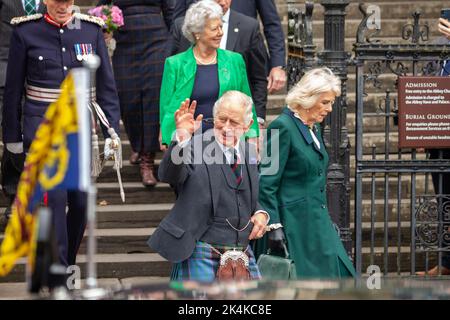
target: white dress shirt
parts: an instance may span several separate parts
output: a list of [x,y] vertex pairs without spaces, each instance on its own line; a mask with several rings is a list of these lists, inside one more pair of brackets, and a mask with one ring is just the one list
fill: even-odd
[[[239,140],[238,143],[233,147],[229,147],[225,146],[216,139],[217,144],[218,144],[225,156],[227,161],[228,162],[226,163],[231,165],[233,162],[233,150],[237,155],[239,159],[241,159],[240,155],[239,146]],[[242,163],[242,160],[239,161]]]
[[228,35],[229,22],[230,16],[230,9],[228,9],[228,11],[223,15],[222,20],[223,24],[222,26],[223,34],[220,45],[220,48],[225,50],[226,48],[227,41]]

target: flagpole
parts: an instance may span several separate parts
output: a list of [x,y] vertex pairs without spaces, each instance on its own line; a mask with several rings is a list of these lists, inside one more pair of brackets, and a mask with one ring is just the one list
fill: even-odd
[[[94,260],[96,251],[96,239],[94,233],[96,222],[96,198],[97,192],[90,175],[89,176],[89,182],[87,204],[87,235],[88,239],[87,248],[87,274],[88,274],[86,282],[88,289],[94,289],[98,287],[96,265]],[[88,84],[89,101],[92,101],[92,92],[91,88],[95,88],[96,71],[100,65],[100,58],[96,55],[89,55],[84,64],[88,69],[90,73]]]

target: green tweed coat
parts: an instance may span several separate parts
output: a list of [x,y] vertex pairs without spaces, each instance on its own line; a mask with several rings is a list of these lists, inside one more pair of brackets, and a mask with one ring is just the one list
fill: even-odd
[[[162,138],[162,142],[169,145],[171,141],[172,135],[175,131],[175,124],[174,113],[180,106],[181,102],[190,97],[192,93],[197,69],[197,64],[193,52],[193,47],[179,54],[166,58],[160,93],[160,121]],[[251,93],[248,81],[245,64],[244,60],[240,54],[226,50],[218,49],[217,52],[219,88],[219,98],[227,91],[232,90],[240,91],[251,97]],[[257,137],[259,132],[255,108],[253,105],[253,123],[246,137]]]
[[[280,223],[284,226],[290,257],[294,260],[298,278],[336,278],[354,276],[355,270],[339,238],[330,218],[327,206],[326,185],[328,158],[318,125],[315,125],[315,133],[320,143],[320,149],[316,146],[309,130],[300,120],[294,117],[293,112],[285,108],[282,114],[269,125],[267,148],[271,161],[263,161],[261,169],[259,201],[263,208],[268,211],[271,217],[270,223]],[[266,237],[256,242],[256,253],[263,253],[266,247]],[[272,146],[274,150],[270,152]]]

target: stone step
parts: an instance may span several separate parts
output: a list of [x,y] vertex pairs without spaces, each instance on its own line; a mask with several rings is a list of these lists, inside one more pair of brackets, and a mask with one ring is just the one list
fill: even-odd
[[[158,226],[160,222],[168,213],[173,206],[172,202],[170,203],[145,203],[123,204],[111,204],[103,206],[97,206],[96,210],[97,218],[97,227],[100,229],[115,229],[148,228],[153,228]],[[405,197],[399,201],[395,196],[388,199],[388,221],[394,222],[399,219],[402,221],[410,221],[411,212],[410,207],[411,201]],[[373,205],[373,214],[375,217],[375,222],[384,222],[385,200],[381,197],[377,197]],[[362,199],[362,222],[371,222],[372,212],[372,203],[369,196]],[[354,222],[354,200],[350,199],[350,220]],[[5,208],[0,208],[0,213],[3,214]]]
[[[126,202],[128,203],[135,197],[133,194],[136,190],[140,192],[146,191],[149,193],[153,193],[152,198],[158,197],[168,190],[168,185],[159,182],[155,188],[144,188],[140,182],[139,165],[131,165],[128,160],[126,160],[122,169],[121,170],[122,181],[124,182],[124,190],[126,194],[131,193],[131,198],[126,197]],[[112,169],[112,162],[108,162],[97,181],[98,195],[100,201],[106,198],[118,198],[114,201],[119,201],[119,187],[117,181],[116,171]],[[355,156],[352,154],[350,158],[350,171],[352,178],[355,172]],[[379,153],[375,156],[377,160],[382,160],[386,157],[384,153]],[[155,175],[156,173],[161,159],[155,159]],[[393,153],[389,155],[389,159],[398,159],[398,154]],[[367,154],[362,158],[365,160],[371,160],[372,158],[371,154]],[[410,154],[403,154],[402,159],[407,160],[411,158]],[[425,154],[418,154],[416,159],[425,159]],[[4,205],[6,200],[5,199],[1,200],[2,196],[0,196],[0,207]],[[377,176],[377,180],[383,179],[382,176]],[[404,179],[408,179],[408,175],[403,175]],[[418,179],[422,179],[420,174],[418,174]]]
[[[400,20],[410,18],[410,13],[418,9],[421,13],[421,18],[427,17],[428,18],[435,18],[440,16],[440,9],[446,7],[449,1],[383,1],[375,0],[377,1],[356,1],[349,4],[346,9],[346,18],[353,19],[363,18],[359,8],[359,3],[364,3],[367,5],[374,5],[379,7],[381,19],[398,19]],[[323,19],[324,7],[316,2],[313,13],[313,19],[316,20]],[[279,13],[283,13],[283,16],[287,14],[287,8],[281,4],[277,6]],[[296,8],[304,8],[304,4],[298,4]]]
[[[385,107],[386,93],[372,93],[363,100],[363,109],[365,117],[370,113],[384,113]],[[269,97],[267,105],[267,115],[279,115],[282,111],[282,109],[286,106],[285,101],[286,95],[274,95],[273,97]],[[349,123],[353,119],[355,119],[356,103],[356,97],[355,93],[349,93],[347,96],[347,118]],[[397,99],[397,93],[390,93],[391,103],[391,113],[394,106],[392,99]],[[374,130],[371,125],[364,124],[364,130]],[[378,117],[384,119],[380,114]],[[355,127],[351,127],[353,132]],[[384,126],[381,130],[384,131]]]
[[97,209],[97,228],[151,228],[157,227],[162,219],[168,214],[169,210],[173,207],[173,203],[159,203],[155,204],[151,203],[145,203],[141,204],[129,204],[98,206]]
[[[116,253],[112,254],[96,254],[94,260],[97,266],[97,278],[116,278],[120,279],[124,278],[141,277],[169,277],[171,268],[170,263],[159,255],[155,253],[127,254],[121,254]],[[14,268],[9,275],[0,279],[0,283],[11,282],[23,282],[25,279],[25,259],[20,259],[19,263]],[[85,255],[79,255],[77,258],[77,265],[80,266],[81,272],[81,277],[84,278],[87,276],[87,262],[86,264],[87,256]]]
[[[431,36],[437,36],[436,20],[440,15],[440,9],[446,6],[446,1],[415,1],[413,9],[407,5],[411,3],[403,1],[390,1],[382,2],[378,1],[375,3],[366,3],[378,6],[380,10],[380,16],[382,23],[382,28],[383,32],[378,36],[384,40],[394,37],[396,43],[401,42],[401,27],[412,20],[411,15],[413,11],[417,10],[421,11],[422,22],[428,21],[430,25]],[[351,51],[353,47],[352,44],[356,38],[356,29],[362,19],[362,15],[358,9],[359,3],[354,2],[349,4],[346,10],[346,20],[353,25],[346,24],[346,50]],[[314,36],[314,42],[318,47],[319,51],[323,49],[323,6],[316,2],[313,16],[314,26],[313,30]],[[285,33],[287,29],[287,3],[283,1],[277,4],[278,13],[279,13]],[[78,2],[81,7],[83,13],[96,4],[89,0]],[[299,2],[295,7],[300,8],[304,8],[304,2]],[[392,34],[388,37],[383,33]],[[392,21],[398,23],[393,25]],[[316,25],[322,25],[320,28]]]
[[[114,278],[117,279],[141,277],[165,277],[166,280],[170,273],[172,265],[157,254],[152,253],[134,254],[119,254],[99,254],[95,255],[95,259],[97,267],[97,278],[102,279]],[[371,259],[370,248],[363,248],[363,257],[362,266],[364,271],[371,264],[379,265],[382,272],[394,272],[398,271],[397,256],[400,260],[400,272],[409,272],[411,259],[409,246],[401,247],[401,254],[397,255],[398,247],[389,247],[388,254],[388,270],[384,268],[384,247],[375,247],[375,253]],[[9,275],[0,279],[0,283],[15,282],[24,282],[25,278],[24,271],[25,267],[24,260],[22,258]],[[416,253],[416,270],[424,270],[426,265],[425,257],[425,253]],[[81,269],[81,278],[87,277],[86,266],[86,256],[81,254],[78,258],[78,264]],[[428,267],[433,266],[436,262],[434,255],[429,255]]]
[[[407,10],[401,17],[395,18],[381,18],[381,28],[377,38],[392,37],[396,37],[401,38],[404,25],[413,21],[410,13]],[[350,19],[346,18],[345,23],[345,33],[347,37],[356,39],[357,30],[361,22],[362,16],[355,19]],[[439,36],[437,21],[440,15],[440,14],[435,15],[437,16],[420,19],[421,23],[424,24],[428,23],[429,27],[429,36],[434,37]],[[313,20],[313,38],[323,38],[324,34],[324,27],[323,20]],[[284,30],[287,30],[287,21],[283,21]]]
[[[170,279],[169,277],[132,277],[130,278],[124,278],[120,279],[116,278],[103,278],[97,279],[98,285],[101,288],[113,290],[115,293],[119,289],[127,290],[131,287],[146,285],[161,284],[159,283],[167,284]],[[24,282],[17,282],[15,283],[0,283],[0,300],[25,300],[36,299],[37,297],[28,293],[28,284]],[[87,289],[86,278],[82,276],[80,289]]]
[[[124,160],[123,162],[123,166],[120,171],[121,173],[121,177],[123,182],[135,182],[140,181],[141,177],[140,176],[140,172],[139,165],[134,165],[130,164],[129,160]],[[100,175],[97,179],[97,183],[117,183],[117,175],[116,170],[113,169],[113,165],[112,161],[108,161],[102,171]],[[159,165],[160,159],[155,162]],[[128,158],[124,156],[123,160]]]
[[[368,132],[363,134],[362,143],[363,150],[363,154],[368,155],[372,154],[373,147],[375,147],[375,152],[378,154],[386,154],[385,147],[387,147],[387,152],[390,154],[397,154],[399,149],[398,148],[398,133],[396,128],[392,128],[390,132],[388,137],[386,137],[385,132]],[[348,136],[350,143],[350,154],[354,156],[356,152],[355,147],[355,133],[349,133]],[[274,120],[278,116],[274,115],[269,115],[265,118],[269,123]],[[406,149],[402,152],[406,154],[411,149]]]
[[[363,199],[369,200],[372,196],[372,192],[375,199],[384,199],[386,189],[385,184],[384,178],[380,177],[375,182],[375,188],[376,189],[372,190],[372,182],[369,177],[369,179],[363,179]],[[398,186],[398,182],[397,178],[389,179],[388,188],[388,195],[387,195],[389,199],[397,199]],[[412,187],[409,179],[404,179],[407,177],[402,177],[401,186],[401,197],[405,198],[409,198],[411,195],[411,189]],[[425,190],[425,184],[420,181],[416,181],[418,182],[415,188],[416,194],[419,195],[427,193],[429,194],[433,192],[432,190],[431,177],[429,179],[428,190]],[[352,191],[355,189],[354,180],[350,181]],[[355,197],[354,192],[350,192],[350,198],[352,201]]]
[[[102,254],[113,254],[117,253],[126,254],[155,253],[147,244],[147,241],[154,232],[155,228],[134,227],[126,229],[122,228],[118,229],[99,229],[95,230],[95,234],[97,241],[97,248],[96,252]],[[79,254],[87,254],[87,232],[82,242],[79,250]]]
[[[153,228],[157,227],[162,219],[168,214],[174,203],[161,203],[157,204],[149,203],[137,203],[135,204],[111,204],[104,206],[97,206],[96,212],[97,216],[97,227],[100,229],[114,229]],[[402,193],[403,197],[400,202],[395,196],[388,199],[387,216],[387,221],[391,222],[395,222],[399,219],[406,222],[410,221],[411,213],[411,200],[407,198],[405,193]],[[385,202],[384,197],[377,197],[373,204],[373,213],[372,210],[372,202],[369,196],[364,196],[362,202],[362,222],[370,222],[373,214],[375,222],[384,222]],[[352,190],[350,204],[350,222],[354,221],[355,208],[354,207],[355,202],[353,199]],[[0,213],[3,214],[5,208],[0,208]]]
[[[140,204],[124,205],[110,205],[97,207],[97,228],[148,228],[157,227],[162,219],[168,214],[174,203],[149,204],[145,202]],[[394,197],[388,199],[388,221],[395,222],[399,217],[401,221],[410,221],[411,210],[410,207],[411,201],[405,197],[399,201]],[[375,222],[384,222],[385,202],[383,198],[376,198],[373,205]],[[370,222],[372,213],[372,203],[370,199],[363,198],[362,203],[362,222]],[[350,200],[350,215],[351,221],[354,221],[354,199]]]
[[[402,1],[384,2],[377,1],[371,4],[378,6],[380,10],[380,16],[382,24],[382,31],[379,36],[380,38],[393,37],[400,38],[403,25],[412,20],[411,15],[413,11],[417,10],[421,11],[421,16],[422,22],[428,21],[432,37],[437,35],[436,19],[440,16],[440,9],[446,6],[445,1],[417,1],[412,9],[408,7],[408,3]],[[355,41],[357,27],[362,19],[362,15],[358,8],[359,3],[350,3],[346,10],[346,41],[349,45],[346,44],[346,49],[351,51],[352,47],[351,43]],[[314,41],[322,51],[323,46],[323,6],[317,3],[314,8],[313,21],[314,25],[313,29],[314,37]],[[287,10],[288,6],[286,2],[277,4],[278,12],[280,16],[285,34],[287,29]],[[82,12],[87,12],[88,9],[92,7],[92,2],[88,0],[86,1],[79,1],[77,5],[81,6]],[[298,8],[305,8],[302,1],[295,6]]]
[[[379,75],[378,79],[382,84],[382,89],[378,89],[373,87],[373,83],[367,82],[365,87],[366,93],[369,97],[366,96],[364,101],[372,95],[375,94],[381,94],[385,97],[386,90],[390,90],[391,96],[394,95],[396,98],[397,88],[395,87],[395,83],[397,80],[397,75],[392,74],[390,71],[384,68],[382,73]],[[356,94],[356,68],[352,67],[349,67],[348,70],[347,95],[352,94]],[[409,64],[405,63],[406,67],[411,67]],[[413,71],[409,68],[410,72]]]
[[[409,14],[412,9],[407,5],[412,2],[402,1],[364,1],[368,5],[370,4],[378,6],[380,11],[380,15],[382,19],[391,19],[398,18],[402,19],[409,18]],[[446,7],[446,1],[414,1],[414,10],[420,10],[423,18],[424,17],[434,18],[440,16],[440,8]],[[346,18],[351,19],[359,19],[363,17],[358,8],[359,2],[351,2],[346,9]],[[281,20],[283,21],[287,20],[288,5],[285,0],[276,1],[277,10]],[[77,0],[77,5],[82,8],[82,12],[86,12],[90,8],[96,5],[97,1],[85,0]],[[313,15],[313,20],[319,20],[323,19],[324,7],[318,3],[316,3],[314,8]],[[293,6],[304,11],[304,1],[297,1],[299,2]]]
[[[381,115],[375,116],[363,116],[363,133],[381,133],[385,132],[386,117]],[[347,116],[346,126],[349,133],[355,133],[356,127],[356,114],[352,113],[348,113]],[[271,121],[278,116],[281,112],[282,108],[278,110],[269,110],[267,118],[268,122]],[[389,121],[391,131],[397,131],[398,127],[393,125],[393,121],[391,118]]]
[[[377,153],[385,153],[384,145],[386,141],[389,145],[389,153],[398,153],[398,133],[396,128],[392,128],[388,138],[386,138],[384,132],[372,132],[364,133],[362,142],[363,146],[363,154],[372,154],[372,146],[376,146]],[[129,141],[126,140],[122,142],[123,159],[128,159],[131,154],[131,149]],[[350,140],[350,145],[352,146],[350,150],[352,155],[355,154],[355,133],[349,133],[348,136]],[[268,115],[267,120],[269,123],[277,117],[276,115]],[[103,141],[99,144],[103,147]]]
[[[125,203],[139,203],[143,202],[150,203],[161,203],[170,202],[175,200],[172,189],[166,183],[159,183],[155,188],[149,188],[145,187],[139,182],[127,182],[132,179],[128,178],[124,183]],[[97,183],[98,194],[97,195],[97,202],[99,205],[104,201],[103,205],[112,204],[122,204],[119,194],[118,182],[105,182]],[[425,190],[425,174],[417,174],[415,180],[417,193],[430,192],[432,187],[431,175],[428,175],[428,182],[427,190]],[[385,184],[385,178],[384,174],[376,174],[374,178],[375,182],[375,197],[378,198],[384,196]],[[389,197],[396,197],[397,193],[398,178],[396,174],[389,175]],[[402,195],[411,193],[411,174],[404,174],[401,176],[402,188]],[[372,181],[370,173],[363,176],[363,187],[366,191],[364,195],[370,197],[371,187]],[[353,188],[355,181],[353,175],[353,171],[349,182]],[[352,163],[351,169],[354,169],[354,163]],[[111,179],[115,178],[112,175]]]
[[[100,229],[95,232],[97,243],[96,253],[100,254],[131,254],[154,253],[156,252],[147,245],[148,240],[154,232],[155,228],[134,228],[130,229]],[[410,222],[406,221],[401,221],[401,223],[393,222],[389,222],[385,231],[385,222],[378,222],[374,223],[373,231],[374,241],[372,243],[372,228],[370,222],[364,222],[362,226],[362,244],[365,251],[370,252],[367,248],[374,247],[384,247],[385,241],[385,235],[387,235],[387,243],[388,247],[396,247],[400,246],[407,247],[411,245],[411,237]],[[87,236],[85,236],[79,250],[79,255],[87,254]],[[355,238],[354,224],[352,222],[350,226],[353,238]]]
[[[106,229],[141,228],[153,228],[158,226],[160,222],[169,212],[174,203],[162,203],[158,204],[148,203],[141,203],[139,204],[111,205],[103,206],[97,206],[97,227],[101,229]],[[406,222],[410,221],[411,213],[411,200],[404,198],[399,201],[396,197],[388,198],[388,205],[387,210],[388,214],[387,219],[390,222],[395,222],[399,219]],[[362,200],[362,222],[370,222],[373,214],[374,218],[375,222],[384,222],[385,202],[384,198],[376,198],[373,207],[373,213],[372,212],[372,202],[369,197]],[[352,198],[350,201],[350,220],[354,222],[354,206],[355,202]]]
[[[387,209],[387,222],[395,222],[399,219],[403,222],[409,222],[411,217],[411,200],[405,198],[400,201],[396,199],[389,199]],[[384,199],[376,199],[372,205],[372,201],[368,199],[362,199],[362,210],[361,219],[363,223],[370,223],[373,215],[375,222],[384,222],[385,218],[385,203]],[[350,200],[350,221],[353,222],[355,221],[355,213],[354,200]],[[373,212],[371,211],[373,206]]]
[[[151,203],[155,204],[160,203],[169,203],[175,201],[175,196],[171,189],[165,184],[160,184],[153,188],[147,188],[140,183],[136,182],[129,182],[124,185],[125,199],[125,203],[130,203],[134,204],[141,203]],[[119,191],[118,184],[113,182],[114,183],[97,183],[97,204],[100,204],[106,200],[106,204],[122,204]]]
[[[94,233],[97,241],[97,247],[96,252],[100,254],[115,254],[113,253],[128,254],[155,253],[155,251],[148,246],[147,242],[154,232],[155,228],[134,227],[127,229],[122,228],[118,229],[96,229]],[[400,221],[400,225],[397,221],[391,221],[386,224],[383,222],[375,222],[373,228],[374,242],[371,241],[372,231],[372,225],[369,221],[362,224],[362,242],[364,249],[372,246],[377,247],[383,247],[386,240],[384,235],[387,235],[388,246],[397,247],[399,240],[401,246],[409,246],[411,243],[411,225],[409,221]],[[79,255],[87,254],[87,233],[86,233],[79,250]],[[354,223],[350,223],[350,227],[354,239],[355,235]],[[385,224],[387,231],[385,234]]]
[[[135,182],[127,182],[124,184],[125,200],[125,204],[131,203],[135,204],[140,203],[158,203],[171,202],[175,200],[173,193],[167,185],[161,184],[153,188],[146,188],[141,183]],[[123,204],[120,196],[119,187],[117,182],[112,182],[110,183],[97,183],[97,204],[100,206],[111,204]],[[3,196],[0,196],[0,207],[5,207],[9,204],[7,199]]]
[[[402,253],[398,254],[397,247],[389,247],[387,258],[387,268],[385,268],[385,256],[383,247],[377,247],[374,255],[371,256],[369,248],[364,248],[362,260],[362,270],[365,271],[371,265],[379,266],[383,274],[387,273],[402,272],[411,272],[411,255],[410,246],[400,248]],[[432,254],[429,255],[427,264],[426,253],[417,252],[415,256],[415,271],[422,271],[426,269],[429,269],[437,264],[437,258]]]
[[[122,180],[124,182],[135,182],[140,181],[139,166],[137,165],[132,165],[126,160],[122,169],[121,168]],[[100,176],[97,181],[101,183],[117,183],[117,176],[116,171],[112,169],[112,162],[107,162],[107,163]],[[350,172],[353,177],[355,170],[355,166],[354,143],[351,148],[350,163]],[[363,160],[372,160],[372,151],[370,145],[363,150],[364,151]],[[382,151],[378,150],[376,157],[377,160],[384,160],[385,156],[384,149],[382,153]],[[402,160],[411,160],[411,154],[406,151],[402,153]],[[416,159],[421,160],[425,159],[425,153],[417,153]],[[391,153],[388,155],[389,159],[398,159],[398,153]],[[156,174],[161,160],[156,158],[155,163],[155,176]],[[382,135],[382,133],[378,133],[376,134]],[[394,148],[395,146],[391,147]]]
[[[131,204],[150,203],[154,204],[165,203],[172,203],[176,199],[173,191],[166,183],[159,183],[156,187],[151,189],[144,187],[140,182],[124,182],[125,204]],[[118,184],[113,182],[111,183],[98,183],[97,186],[98,191],[97,196],[97,204],[102,206],[107,205],[123,205],[121,198],[120,200]],[[372,180],[371,175],[367,175],[363,176],[363,199],[371,199],[373,191],[375,199],[383,199],[386,187],[384,175],[375,175],[374,181],[375,187],[372,191]],[[425,175],[417,175],[415,182],[415,188],[416,194],[433,193],[431,175],[428,176],[427,187],[425,181]],[[412,186],[411,181],[411,176],[404,173],[401,177],[401,195],[404,197],[410,195]],[[395,200],[397,196],[398,180],[397,175],[390,175],[388,181],[388,186],[389,190],[388,197]],[[354,190],[355,179],[351,176],[350,180],[351,190]],[[350,192],[350,199],[354,199],[354,192]]]

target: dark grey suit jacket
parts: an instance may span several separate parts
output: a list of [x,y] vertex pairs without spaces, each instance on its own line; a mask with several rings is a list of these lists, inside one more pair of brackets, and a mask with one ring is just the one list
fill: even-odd
[[[147,243],[163,257],[170,261],[175,263],[183,261],[190,257],[195,247],[196,243],[207,230],[211,224],[218,206],[228,206],[220,200],[219,196],[224,189],[228,189],[233,192],[228,186],[225,167],[229,164],[209,164],[213,157],[202,157],[203,151],[208,150],[217,146],[216,150],[219,150],[216,141],[208,142],[203,141],[203,135],[194,135],[189,144],[182,149],[177,143],[173,142],[165,153],[160,165],[158,173],[160,180],[169,184],[176,190],[177,199],[169,214],[164,218]],[[247,143],[241,143],[241,152],[250,177],[251,202],[252,214],[259,210],[263,210],[258,201],[259,184],[255,150]],[[173,161],[172,154],[181,154],[194,160],[194,154],[199,155],[201,160],[198,164],[178,164]],[[202,145],[202,151],[194,148]],[[196,147],[190,148],[193,144]]]
[[[242,14],[234,10],[230,10],[230,15],[226,48],[228,50],[240,53],[243,57],[246,64],[247,74],[252,95],[255,105],[257,116],[264,119],[266,114],[267,94],[267,68],[268,56],[260,30],[258,21],[255,19]],[[181,30],[183,25],[184,17],[176,19],[172,28],[172,32],[174,40],[174,45],[172,50],[172,54],[176,54],[184,51],[189,48],[191,44],[183,35]]]
[[[4,87],[5,83],[10,40],[12,32],[12,28],[10,24],[11,19],[18,16],[22,16],[26,15],[21,0],[0,0],[0,87]],[[47,10],[42,0],[39,5],[38,12],[43,13]]]
[[[274,0],[232,0],[231,9],[241,13],[247,16],[255,18],[259,15],[262,21],[264,28],[264,33],[268,44],[270,56],[270,68],[286,65],[286,51],[284,39],[285,39],[283,30]],[[185,15],[185,13],[189,6],[197,0],[176,0],[173,19],[176,19]]]

